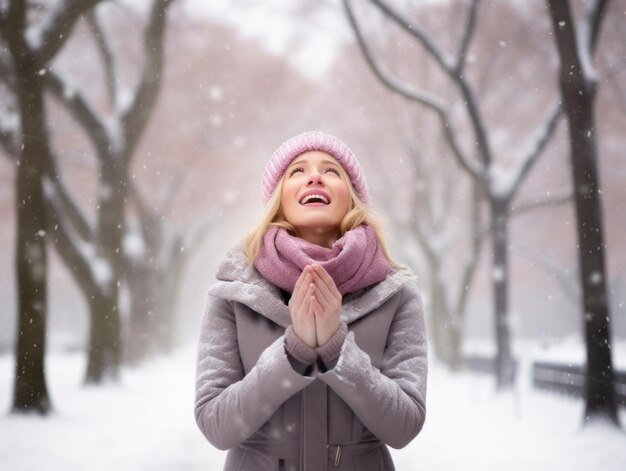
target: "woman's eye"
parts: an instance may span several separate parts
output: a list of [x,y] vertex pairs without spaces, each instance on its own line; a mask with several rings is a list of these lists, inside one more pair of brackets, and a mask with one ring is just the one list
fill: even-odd
[[336,168],[332,167],[329,167],[325,169],[325,173],[330,172],[332,172],[339,176],[340,174],[338,170]]
[[296,167],[292,169],[291,169],[289,173],[289,175],[290,177],[296,173],[297,171],[303,172],[303,168],[301,167]]

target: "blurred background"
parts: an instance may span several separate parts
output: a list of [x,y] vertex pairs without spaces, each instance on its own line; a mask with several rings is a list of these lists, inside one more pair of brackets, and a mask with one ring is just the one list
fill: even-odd
[[241,0],[77,0],[35,1],[0,0],[0,266],[0,462],[5,470],[55,469],[220,470],[226,453],[213,449],[196,428],[193,417],[195,350],[207,290],[224,253],[250,229],[262,212],[261,176],[268,158],[283,141],[301,131],[319,129],[339,136],[354,150],[366,172],[373,208],[384,220],[392,256],[417,272],[426,307],[429,336],[428,417],[423,431],[407,448],[392,452],[398,469],[622,469],[626,462],[626,205],[626,1],[327,0],[294,2]]

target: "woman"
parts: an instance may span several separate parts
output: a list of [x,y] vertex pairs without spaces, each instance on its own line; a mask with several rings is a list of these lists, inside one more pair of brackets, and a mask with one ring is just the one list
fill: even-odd
[[394,470],[387,446],[402,448],[418,434],[424,424],[427,369],[426,335],[422,302],[412,273],[390,261],[378,225],[368,209],[368,191],[362,170],[353,152],[339,139],[318,131],[302,133],[286,141],[272,156],[264,172],[263,188],[266,211],[257,228],[230,251],[218,269],[217,282],[210,288],[207,306],[202,323],[198,356],[195,414],[198,427],[213,445],[228,452],[224,469],[230,471],[301,470]]

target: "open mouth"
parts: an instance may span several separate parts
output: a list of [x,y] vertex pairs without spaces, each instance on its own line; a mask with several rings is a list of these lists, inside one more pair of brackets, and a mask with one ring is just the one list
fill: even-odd
[[314,194],[310,194],[303,197],[299,202],[302,205],[313,204],[315,203],[319,204],[321,203],[327,205],[330,203],[330,200],[325,196],[321,194],[316,193]]

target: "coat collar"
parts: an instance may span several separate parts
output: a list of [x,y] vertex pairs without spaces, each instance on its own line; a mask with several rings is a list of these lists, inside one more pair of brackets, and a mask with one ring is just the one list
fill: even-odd
[[[217,280],[209,289],[209,294],[241,303],[285,328],[292,323],[288,307],[284,303],[279,288],[268,281],[252,266],[248,263],[240,242],[229,251],[220,265],[216,276]],[[377,308],[401,289],[404,284],[416,278],[407,267],[393,268],[384,280],[374,285],[344,296],[341,319],[348,324],[353,322]]]

